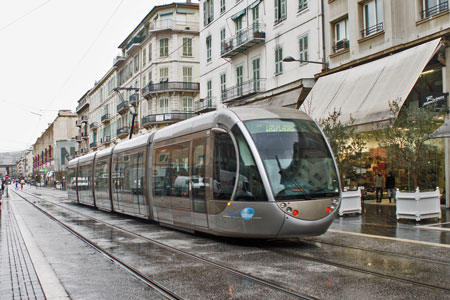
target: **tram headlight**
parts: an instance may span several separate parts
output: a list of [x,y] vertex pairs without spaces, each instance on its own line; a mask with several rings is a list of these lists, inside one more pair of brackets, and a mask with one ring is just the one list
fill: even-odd
[[282,209],[286,208],[286,203],[281,203],[280,206]]
[[337,205],[339,201],[338,199],[333,199],[332,202],[334,205]]
[[292,213],[292,209],[293,208],[289,207],[285,210],[289,213]]

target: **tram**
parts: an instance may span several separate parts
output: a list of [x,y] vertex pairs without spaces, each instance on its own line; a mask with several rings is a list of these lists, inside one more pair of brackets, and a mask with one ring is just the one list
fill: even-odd
[[340,204],[341,194],[338,172],[331,150],[323,134],[315,122],[301,111],[284,108],[251,108],[237,107],[210,112],[131,139],[109,148],[71,160],[68,165],[67,187],[69,199],[73,202],[115,212],[151,220],[163,225],[193,232],[204,232],[221,236],[256,238],[286,238],[307,235],[320,235],[326,231],[335,217]]

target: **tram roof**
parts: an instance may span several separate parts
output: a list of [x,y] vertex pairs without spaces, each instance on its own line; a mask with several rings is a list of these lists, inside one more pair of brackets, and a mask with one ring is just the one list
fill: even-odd
[[80,165],[92,162],[94,159],[97,152],[92,152],[94,153],[90,153],[86,155],[79,157],[78,164],[79,162],[79,166]]
[[96,160],[104,157],[109,156],[111,155],[114,148],[115,147],[108,147],[110,148],[103,149],[97,152]]
[[128,150],[137,148],[148,145],[154,133],[154,131],[151,132],[134,138],[133,139],[122,142],[113,148],[113,154],[123,152]]

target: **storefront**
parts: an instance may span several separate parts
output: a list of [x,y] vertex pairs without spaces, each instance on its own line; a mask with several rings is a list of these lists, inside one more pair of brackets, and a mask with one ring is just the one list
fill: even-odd
[[323,120],[335,112],[339,112],[339,121],[352,130],[353,134],[349,136],[349,145],[355,136],[362,140],[360,150],[341,153],[339,161],[341,176],[343,185],[352,188],[363,185],[369,193],[373,188],[373,178],[376,172],[380,171],[385,175],[392,172],[396,180],[397,187],[403,190],[414,190],[417,185],[422,190],[434,190],[438,185],[442,192],[446,189],[445,172],[445,152],[443,139],[428,140],[429,135],[443,123],[447,110],[447,98],[444,75],[445,67],[442,60],[445,47],[440,38],[373,61],[319,78],[305,101],[309,108],[308,113],[316,120]]

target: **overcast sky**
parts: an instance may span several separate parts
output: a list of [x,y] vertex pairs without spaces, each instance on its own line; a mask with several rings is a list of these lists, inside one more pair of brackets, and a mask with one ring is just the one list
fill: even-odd
[[118,46],[131,32],[154,6],[182,1],[148,0],[19,0],[17,1],[0,1],[0,152],[23,150],[34,144],[36,140],[56,117],[58,109],[76,110],[77,102],[87,90],[93,87],[95,81],[100,79],[112,66],[113,58],[120,53]]

